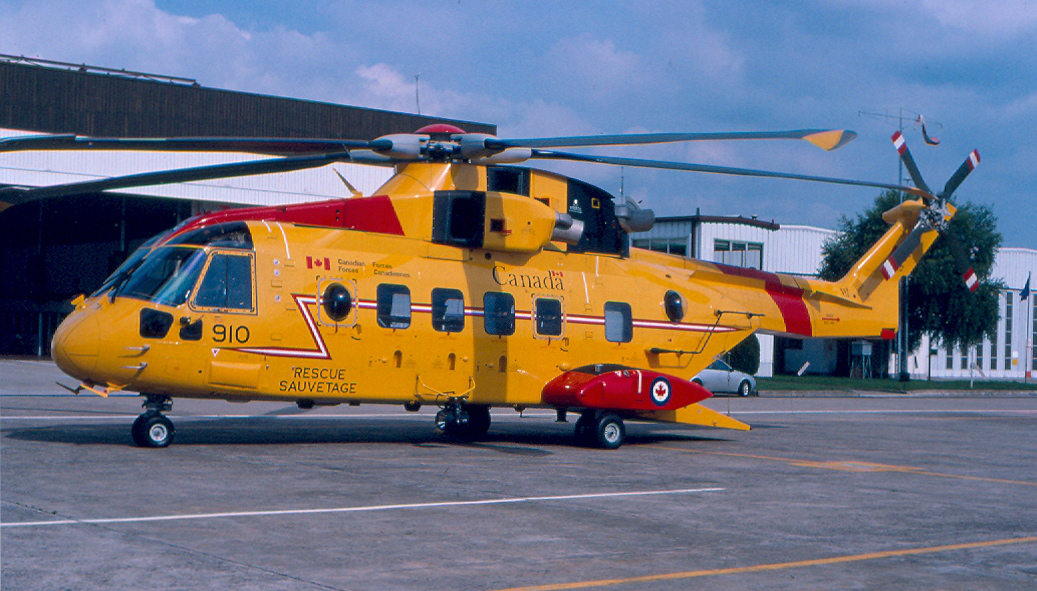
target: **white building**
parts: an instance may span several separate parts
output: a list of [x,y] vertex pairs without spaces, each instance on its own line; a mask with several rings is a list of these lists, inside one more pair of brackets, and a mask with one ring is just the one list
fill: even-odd
[[[794,275],[816,276],[822,261],[822,244],[835,234],[834,230],[761,221],[753,218],[696,215],[658,218],[653,230],[632,235],[633,246],[688,256],[704,260]],[[924,335],[919,350],[908,357],[908,370],[913,379],[948,378],[1019,379],[1031,376],[1035,369],[1037,322],[1037,296],[1021,302],[1020,295],[1028,277],[1037,275],[1037,250],[1021,248],[1001,248],[997,253],[993,276],[1003,281],[1008,288],[1001,297],[997,338],[963,352],[932,345]],[[890,342],[873,341],[870,367],[863,364],[859,348],[845,339],[788,339],[760,334],[761,360],[759,375],[770,376],[776,373],[794,373],[810,362],[807,373],[828,374],[857,371],[864,375],[891,374],[896,366]]]

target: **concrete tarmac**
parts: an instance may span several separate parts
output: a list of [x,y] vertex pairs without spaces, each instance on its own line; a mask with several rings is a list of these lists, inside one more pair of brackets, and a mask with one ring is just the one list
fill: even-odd
[[628,441],[614,452],[573,445],[572,423],[558,424],[551,412],[495,410],[488,438],[469,444],[452,442],[435,434],[432,408],[413,413],[389,406],[335,407],[302,411],[290,404],[177,400],[169,415],[177,429],[174,445],[158,450],[133,447],[129,425],[141,411],[138,397],[72,396],[53,383],[74,384],[46,361],[0,360],[0,588],[6,591],[51,589],[422,590],[606,589],[627,590],[858,589],[1033,590],[1037,582],[1037,396],[909,396],[713,399],[707,404],[754,426],[749,433],[628,421]]

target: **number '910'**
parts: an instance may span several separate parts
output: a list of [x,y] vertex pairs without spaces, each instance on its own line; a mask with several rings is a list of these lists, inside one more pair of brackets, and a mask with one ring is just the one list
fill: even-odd
[[213,338],[214,342],[221,343],[225,342],[234,343],[244,343],[248,342],[250,335],[249,329],[245,326],[235,326],[231,325],[215,324],[213,327]]

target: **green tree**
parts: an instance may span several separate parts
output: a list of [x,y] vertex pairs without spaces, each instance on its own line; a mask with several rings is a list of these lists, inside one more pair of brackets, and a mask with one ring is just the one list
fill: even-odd
[[728,352],[727,356],[728,362],[733,368],[751,375],[755,375],[759,371],[761,353],[759,341],[755,333],[748,337]]
[[[940,236],[909,278],[908,297],[909,350],[917,350],[922,334],[949,348],[957,347],[963,349],[981,342],[984,336],[994,340],[999,319],[999,294],[1005,289],[1004,282],[990,278],[996,252],[1003,238],[996,228],[996,218],[989,207],[967,202],[960,206],[947,231],[956,235],[964,246],[979,280],[978,291],[970,293],[957,271],[948,240]],[[888,190],[878,197],[873,206],[852,220],[844,216],[840,220],[839,233],[823,245],[823,263],[818,275],[823,279],[834,280],[843,276],[851,267],[889,227],[881,218],[881,214],[901,203],[901,193]]]

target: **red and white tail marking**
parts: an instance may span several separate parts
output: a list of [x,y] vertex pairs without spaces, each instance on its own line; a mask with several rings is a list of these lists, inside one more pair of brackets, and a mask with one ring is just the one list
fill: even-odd
[[893,134],[892,138],[891,138],[899,154],[903,154],[907,148],[905,139],[901,133],[898,131]]
[[887,280],[894,276],[899,267],[895,259],[891,256],[882,264],[881,270],[883,275]]
[[978,287],[978,278],[974,272],[973,268],[969,268],[968,271],[963,274],[963,278],[970,292],[974,292]]
[[980,159],[979,155],[978,150],[973,150],[969,155],[968,160],[967,160],[970,171],[975,169],[979,165]]

